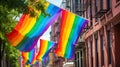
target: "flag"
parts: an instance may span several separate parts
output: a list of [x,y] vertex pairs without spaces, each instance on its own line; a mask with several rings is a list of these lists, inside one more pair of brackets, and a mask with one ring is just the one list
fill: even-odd
[[32,17],[28,14],[23,14],[18,23],[11,33],[7,34],[7,38],[11,45],[15,47],[21,51],[29,51],[33,49],[36,44],[40,36],[42,36],[42,35],[48,28],[58,17],[60,15],[61,9],[58,7],[54,5],[47,2],[45,6],[45,9],[46,13],[50,14],[46,16],[42,13],[40,12],[39,11],[39,15],[38,19],[37,17]]
[[23,64],[23,65],[27,64],[26,65],[30,64],[34,64],[36,60],[35,57],[36,59],[36,51],[35,53],[36,49],[34,48],[29,52],[22,52]]
[[36,57],[36,60],[44,61],[48,55],[51,49],[54,47],[56,43],[54,42],[41,39],[40,40],[40,45],[39,43],[40,46],[38,54]]
[[72,56],[74,52],[73,53],[74,49],[73,51],[74,45],[74,43],[75,45],[81,33],[85,26],[88,22],[88,20],[82,17],[76,15],[66,10],[62,10],[62,18],[61,19],[62,23],[61,21],[60,33],[60,37],[58,42],[58,46],[56,50],[57,51],[55,51],[58,56],[64,57],[70,59],[68,58],[72,58]]

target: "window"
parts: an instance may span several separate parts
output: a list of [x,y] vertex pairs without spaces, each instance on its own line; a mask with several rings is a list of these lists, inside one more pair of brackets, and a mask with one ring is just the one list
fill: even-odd
[[90,0],[90,26],[92,26],[93,25],[92,20],[92,0]]
[[80,11],[83,12],[84,12],[84,8],[85,4],[84,6],[84,0],[80,0]]
[[86,0],[85,4],[86,6],[86,11],[88,7],[88,0]]
[[111,7],[111,0],[107,0],[107,7],[109,11]]
[[76,6],[75,2],[76,4],[75,0],[71,0],[71,4],[70,8],[71,6],[71,11],[75,13],[75,4]]
[[108,46],[108,56],[109,64],[113,63],[112,62],[112,47],[111,49],[112,45],[112,41],[110,29],[109,31],[108,29],[107,34]]
[[80,67],[80,52],[78,50],[75,54],[75,67]]
[[79,60],[80,56],[79,58],[79,52],[77,52],[77,58],[78,56],[77,60],[77,64],[78,62],[77,67],[79,67]]
[[[95,0],[95,13],[97,13],[98,9],[98,0]],[[98,17],[95,17],[95,22],[99,21],[98,20]]]
[[[79,0],[79,3],[77,4],[81,5],[82,4],[82,0]],[[83,6],[80,6],[80,10],[82,7]]]
[[86,11],[86,17],[88,20],[88,8]]
[[91,53],[91,67],[93,67],[93,51],[92,44],[92,40],[90,41]]
[[84,67],[85,66],[85,62],[84,59],[85,61],[84,56],[85,58],[84,54],[84,50],[82,49],[75,51],[75,67]]
[[94,35],[95,39],[96,51],[95,49],[96,53],[96,67],[98,67],[98,62],[99,64],[98,59],[98,34],[97,33]]
[[75,67],[77,67],[77,55],[75,53]]
[[75,0],[75,7],[76,5],[75,9],[76,13],[81,16],[83,15],[85,7],[84,9],[84,0]]
[[98,0],[95,0],[95,12],[97,12],[98,4]]
[[83,53],[81,49],[80,54],[81,59],[80,57],[81,62],[81,66],[79,67],[83,67],[83,57],[82,53]]
[[77,10],[78,9],[79,1],[80,0],[75,0],[75,9]]
[[102,67],[104,64],[104,37],[105,36],[101,35],[101,48],[102,52],[101,50],[102,53],[101,57],[102,63]]
[[88,0],[86,0],[86,5],[85,3],[86,7],[85,10],[86,8],[86,17],[88,20]]
[[[89,15],[88,10],[88,8],[85,13],[86,13],[86,17],[88,20],[88,13]],[[89,23],[86,25],[86,29],[89,29],[90,26]]]
[[103,1],[104,0],[100,0],[100,6],[102,10],[104,5]]
[[82,7],[85,12],[86,5],[85,4],[85,0],[83,0],[83,4],[81,5],[84,7]]

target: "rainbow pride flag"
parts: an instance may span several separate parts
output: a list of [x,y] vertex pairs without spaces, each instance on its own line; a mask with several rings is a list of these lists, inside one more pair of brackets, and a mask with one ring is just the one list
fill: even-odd
[[73,51],[74,46],[76,43],[81,33],[85,26],[88,22],[88,20],[79,16],[76,15],[72,13],[67,11],[68,10],[62,10],[62,16],[61,21],[62,19],[60,30],[60,38],[58,44],[58,46],[56,50],[56,54],[59,56],[64,57],[70,59],[68,58],[72,58],[72,56],[74,52],[73,53],[74,49]]
[[56,43],[51,41],[44,40],[40,39],[40,46],[38,54],[36,57],[36,60],[44,61],[48,55],[50,51]]
[[30,64],[34,64],[36,60],[35,57],[36,59],[36,51],[35,53],[36,49],[34,48],[29,52],[22,52],[22,56],[23,60],[22,62],[25,66],[26,63],[27,65]]
[[11,44],[11,45],[15,47],[21,51],[29,51],[33,49],[36,44],[40,36],[42,36],[42,35],[48,28],[58,17],[60,15],[61,9],[58,7],[52,4],[48,3],[47,2],[45,7],[46,13],[47,13],[51,16],[45,16],[43,13],[39,12],[39,16],[38,18],[36,17],[32,17],[28,14],[29,15],[23,14],[18,23],[11,33],[7,34],[7,38],[8,40]]

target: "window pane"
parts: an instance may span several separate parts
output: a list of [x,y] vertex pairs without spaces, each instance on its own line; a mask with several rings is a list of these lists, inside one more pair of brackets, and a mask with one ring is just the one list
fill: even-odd
[[91,27],[93,23],[92,22],[92,0],[90,0],[90,25]]
[[98,59],[98,34],[96,32],[95,36],[95,40],[96,52],[96,67],[98,67],[98,62],[99,64]]
[[97,12],[98,4],[98,0],[95,0],[95,12]]
[[77,10],[78,6],[78,0],[76,0],[75,3],[75,7]]
[[112,48],[111,50],[112,41],[110,40],[112,40],[110,30],[108,30],[107,32],[107,36],[108,40],[107,38],[108,42],[108,52],[109,64],[113,63],[112,62],[112,50],[111,52]]
[[78,63],[78,67],[79,67],[79,62],[80,64],[79,59],[80,61],[79,52],[77,52],[78,58],[77,57]]
[[102,34],[101,39],[101,44],[102,56],[101,61],[102,59],[102,67],[104,64],[104,38]]
[[79,67],[83,67],[83,59],[82,50],[80,51],[81,59],[81,66]]
[[111,0],[107,0],[107,3],[108,11],[111,7]]
[[100,5],[103,10],[104,3],[103,2],[103,1],[104,0],[100,0]]

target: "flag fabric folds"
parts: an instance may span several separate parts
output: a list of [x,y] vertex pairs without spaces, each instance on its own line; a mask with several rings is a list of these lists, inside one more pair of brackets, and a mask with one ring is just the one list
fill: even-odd
[[46,13],[50,14],[46,16],[42,13],[40,12],[39,11],[39,15],[38,19],[37,17],[31,17],[28,13],[27,15],[25,14],[22,15],[18,23],[14,29],[11,33],[7,34],[7,38],[8,40],[11,44],[11,45],[15,47],[21,51],[29,51],[33,49],[37,42],[39,38],[48,28],[58,17],[60,15],[61,9],[58,7],[52,4],[48,3],[47,3],[45,7],[46,11]]
[[22,62],[24,65],[33,64],[35,63],[36,59],[35,60],[36,56],[36,51],[35,53],[36,49],[34,48],[29,52],[22,52],[22,56],[23,60]]
[[36,60],[44,61],[48,55],[50,51],[53,47],[53,45],[54,47],[56,43],[54,42],[41,39],[40,40],[40,45],[39,43],[40,46],[39,51],[36,57]]
[[69,59],[72,58],[72,55],[74,52],[73,53],[74,49],[73,51],[74,46],[76,43],[79,37],[79,36],[81,33],[83,29],[88,22],[88,20],[79,16],[76,15],[72,13],[67,11],[68,10],[62,10],[62,16],[61,21],[62,19],[60,31],[60,36],[57,49],[56,50],[56,54],[59,56],[64,57]]

